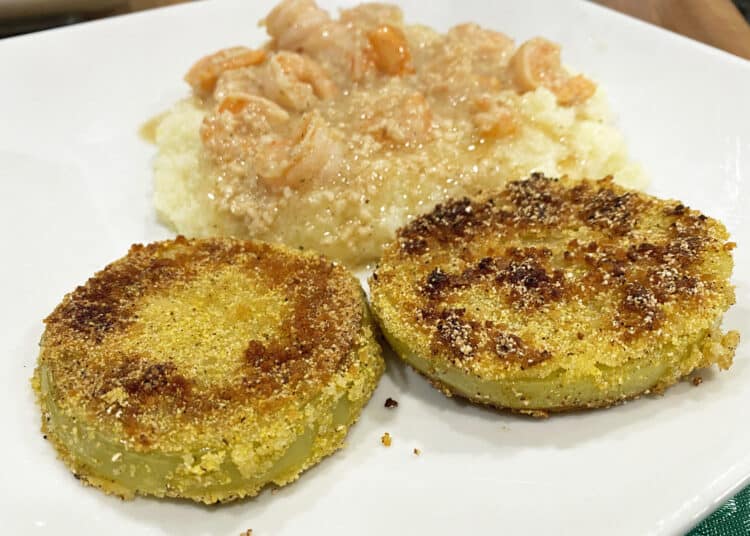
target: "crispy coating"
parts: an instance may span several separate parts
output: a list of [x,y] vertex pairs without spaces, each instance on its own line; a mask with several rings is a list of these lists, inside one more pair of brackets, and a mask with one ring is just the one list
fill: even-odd
[[[359,284],[344,268],[320,256],[264,243],[226,239],[188,240],[180,236],[174,240],[132,247],[127,256],[111,264],[67,296],[47,319],[34,383],[43,411],[43,426],[67,464],[89,482],[126,497],[138,493],[186,497],[207,502],[222,501],[257,493],[267,482],[286,483],[303,469],[340,447],[346,430],[366,403],[384,367]],[[122,474],[138,472],[140,464],[150,467],[143,479]],[[281,459],[291,452],[296,459]]]
[[724,335],[718,328],[722,313],[734,302],[734,291],[728,280],[732,270],[731,243],[723,225],[675,201],[665,201],[622,188],[607,178],[595,182],[550,179],[536,173],[527,180],[511,182],[504,190],[475,200],[464,198],[447,203],[399,230],[396,241],[387,249],[370,281],[373,308],[386,335],[399,354],[443,390],[482,402],[532,412],[608,405],[648,390],[662,390],[697,367],[715,364],[728,369],[739,337],[735,331]]

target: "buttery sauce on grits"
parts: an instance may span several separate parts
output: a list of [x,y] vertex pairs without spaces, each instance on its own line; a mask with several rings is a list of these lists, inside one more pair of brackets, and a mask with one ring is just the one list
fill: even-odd
[[284,0],[262,21],[271,39],[263,48],[231,47],[200,59],[185,75],[194,95],[175,106],[157,125],[156,206],[162,218],[182,233],[199,236],[221,234],[262,239],[313,248],[355,267],[376,259],[397,228],[449,198],[493,190],[536,171],[558,176],[599,178],[608,174],[631,186],[642,186],[641,169],[628,161],[621,136],[608,121],[606,102],[594,82],[562,67],[559,46],[541,37],[517,45],[506,35],[471,23],[459,24],[443,34],[424,26],[405,24],[399,7],[385,4],[362,4],[332,17],[310,0]]

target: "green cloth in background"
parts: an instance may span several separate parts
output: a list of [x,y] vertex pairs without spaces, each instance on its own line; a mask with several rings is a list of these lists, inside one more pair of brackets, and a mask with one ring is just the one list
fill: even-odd
[[688,536],[750,536],[750,486],[740,492],[688,533]]

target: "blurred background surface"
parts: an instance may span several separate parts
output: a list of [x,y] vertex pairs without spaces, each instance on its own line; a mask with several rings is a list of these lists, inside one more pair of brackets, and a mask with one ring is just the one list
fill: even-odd
[[[745,58],[750,60],[750,0],[591,0],[600,4]],[[116,15],[180,3],[190,0],[0,0],[0,38]]]

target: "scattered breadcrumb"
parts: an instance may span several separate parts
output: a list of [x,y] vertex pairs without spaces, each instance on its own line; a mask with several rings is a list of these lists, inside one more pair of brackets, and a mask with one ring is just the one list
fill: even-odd
[[241,533],[240,536],[252,536],[253,532],[253,530],[251,529],[247,529],[247,530]]
[[693,385],[696,386],[700,385],[703,381],[703,378],[700,376],[694,376],[692,380]]
[[385,446],[390,448],[392,441],[391,435],[387,432],[386,432],[382,435],[381,439],[381,443]]
[[389,397],[385,400],[384,406],[385,408],[389,408],[389,409],[398,407],[399,403],[395,400]]
[[421,450],[418,448],[414,448],[413,451],[414,455],[419,456],[421,454]]

